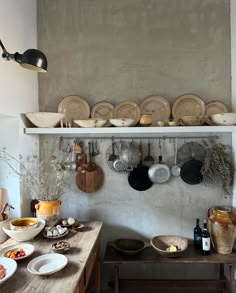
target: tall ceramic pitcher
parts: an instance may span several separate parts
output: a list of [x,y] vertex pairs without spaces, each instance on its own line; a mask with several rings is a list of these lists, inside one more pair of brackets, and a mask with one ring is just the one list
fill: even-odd
[[217,207],[213,207],[208,210],[208,226],[211,237],[212,243],[215,250],[217,252],[221,254],[230,254],[232,251],[236,235],[236,215],[232,208],[231,207],[223,206],[215,206]]

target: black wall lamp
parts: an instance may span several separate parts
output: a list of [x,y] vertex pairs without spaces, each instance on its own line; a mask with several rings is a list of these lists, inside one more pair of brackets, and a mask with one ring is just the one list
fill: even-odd
[[0,41],[0,45],[3,51],[2,56],[3,59],[8,60],[6,61],[12,60],[19,63],[24,68],[39,72],[47,72],[47,59],[43,52],[39,50],[35,49],[30,49],[26,50],[23,54],[21,54],[17,52],[13,54],[8,53],[3,44],[1,40]]

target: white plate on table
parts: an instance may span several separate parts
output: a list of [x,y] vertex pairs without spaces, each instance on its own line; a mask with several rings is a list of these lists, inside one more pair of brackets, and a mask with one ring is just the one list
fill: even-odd
[[47,275],[52,274],[62,269],[67,265],[68,261],[68,260],[64,255],[56,253],[52,253],[54,254],[48,254],[42,255],[33,259],[28,263],[27,268],[30,273],[38,275]]
[[34,251],[34,246],[30,244],[26,243],[20,243],[12,245],[11,245],[4,248],[0,251],[0,257],[3,257],[10,258],[6,256],[9,251],[16,251],[20,249],[21,247],[24,250],[25,254],[24,256],[20,256],[16,258],[14,258],[14,260],[18,260],[23,259],[31,255]]
[[1,284],[10,278],[15,272],[17,268],[17,264],[15,260],[8,258],[4,257],[0,257],[0,264],[3,265],[6,270],[6,274],[4,278],[0,280],[0,284]]

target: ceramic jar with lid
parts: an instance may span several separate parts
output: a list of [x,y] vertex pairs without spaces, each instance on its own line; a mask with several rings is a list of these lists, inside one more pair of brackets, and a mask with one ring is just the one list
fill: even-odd
[[211,237],[213,247],[214,247],[215,251],[221,254],[230,254],[232,251],[236,235],[236,215],[232,208],[230,207],[224,206],[220,206],[218,207],[213,207],[209,209],[208,214],[209,214],[208,221],[208,226]]

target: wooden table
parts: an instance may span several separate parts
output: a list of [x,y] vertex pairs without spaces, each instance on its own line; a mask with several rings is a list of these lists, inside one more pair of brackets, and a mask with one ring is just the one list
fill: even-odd
[[[188,293],[196,291],[201,292],[222,292],[227,289],[231,293],[236,293],[235,284],[235,275],[236,253],[234,253],[227,255],[218,254],[213,252],[210,256],[204,256],[191,245],[188,248],[179,258],[166,258],[160,255],[151,247],[145,248],[141,253],[131,256],[125,255],[117,252],[113,247],[107,244],[104,259],[104,264],[112,264],[114,267],[114,292],[117,293],[121,290],[123,292],[158,292],[157,289],[162,290],[168,289],[177,292],[180,290],[186,290]],[[140,280],[132,279],[121,279],[119,276],[119,269],[120,265],[131,264],[131,263],[136,265],[141,264],[161,263],[178,264],[219,264],[219,277],[215,280],[206,280],[204,279],[198,280],[190,279],[192,280],[166,279],[160,279],[150,280],[144,279]],[[229,270],[229,280],[226,279],[224,275],[224,266],[228,266]]]
[[[27,265],[29,261],[38,256],[44,254],[51,253],[52,251],[51,247],[55,240],[47,239],[44,238],[40,235],[34,239],[26,242],[34,245],[35,249],[34,253],[27,258],[17,261],[18,267],[14,275],[0,286],[0,292],[34,293],[38,292],[39,293],[84,293],[89,283],[92,272],[94,276],[94,292],[100,293],[100,233],[102,226],[102,222],[98,221],[84,223],[86,226],[82,232],[76,232],[72,230],[63,238],[59,239],[68,241],[71,246],[71,250],[64,255],[68,258],[68,263],[65,268],[53,274],[45,276],[34,275],[27,271]],[[9,245],[17,243],[14,239],[9,239],[0,246],[1,249]]]

